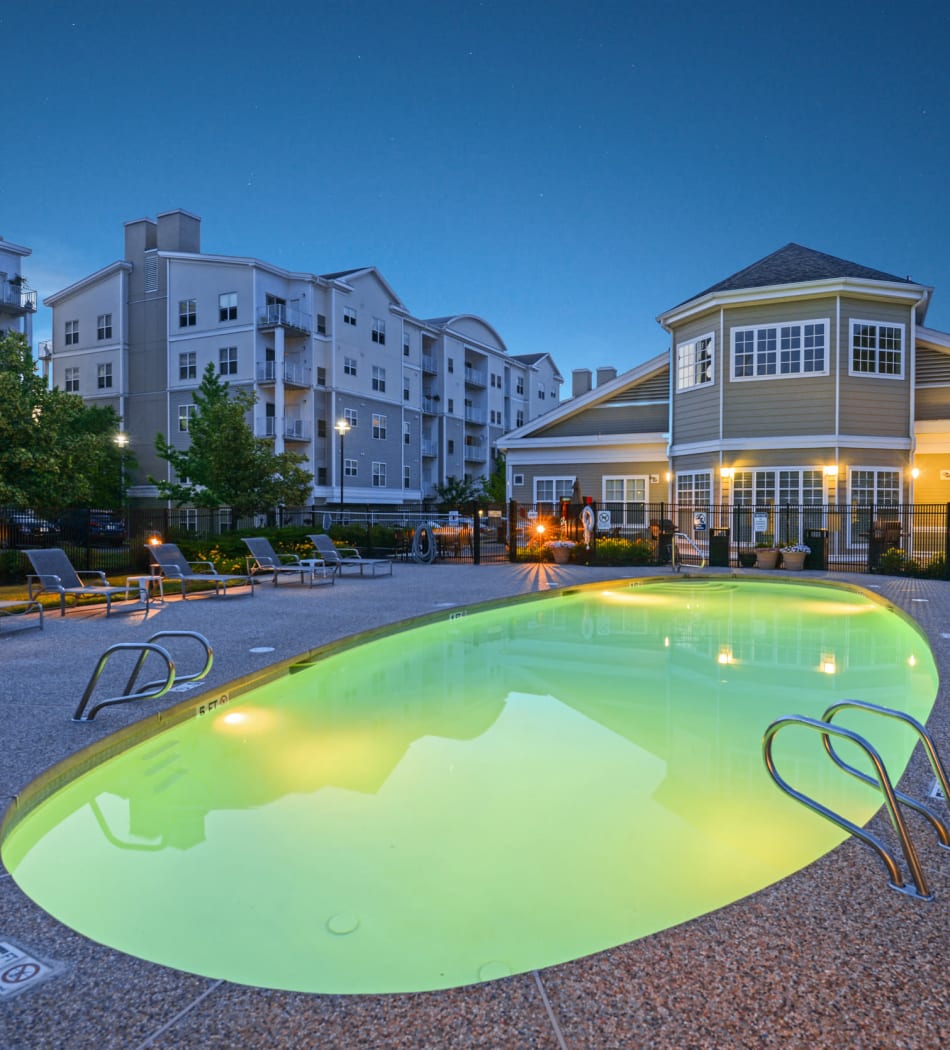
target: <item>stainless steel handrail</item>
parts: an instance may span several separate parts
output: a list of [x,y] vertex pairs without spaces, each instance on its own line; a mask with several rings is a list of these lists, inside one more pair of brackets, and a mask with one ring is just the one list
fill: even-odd
[[[934,773],[942,787],[945,801],[950,809],[950,780],[932,739],[922,724],[907,713],[858,700],[846,699],[830,706],[821,717],[824,722],[830,722],[838,712],[848,709],[861,710],[897,720],[913,729],[920,740]],[[925,817],[935,829],[941,847],[950,850],[950,831],[945,822],[926,806],[915,799],[895,789],[895,795],[900,801]],[[872,777],[845,762],[836,752],[828,735],[823,735],[824,748],[836,765],[856,778],[873,785],[875,781]]]
[[[197,673],[177,677],[180,683],[200,680],[207,675],[213,665],[213,654],[208,640],[197,632],[187,631],[161,631],[152,636],[145,642],[126,642],[113,644],[100,657],[71,720],[79,722],[91,722],[101,708],[131,701],[160,698],[170,690],[176,681],[176,672],[174,663],[169,652],[162,646],[155,644],[155,639],[171,637],[189,637],[199,642],[205,650],[205,663]],[[110,658],[114,653],[122,651],[139,653],[122,695],[101,701],[85,713],[86,707]],[[166,667],[165,677],[146,683],[136,691],[135,684],[146,658],[150,652],[154,652],[164,660]]]
[[[852,834],[874,851],[883,862],[888,873],[890,887],[904,894],[928,901],[934,900],[926,880],[917,855],[897,805],[897,798],[885,767],[879,755],[869,742],[858,734],[826,722],[800,715],[782,717],[768,726],[763,737],[763,755],[769,774],[781,790],[828,820]],[[835,736],[850,740],[864,751],[874,767],[877,777],[877,785],[883,794],[892,822],[900,839],[903,853],[915,885],[912,889],[905,881],[896,860],[877,837],[807,795],[793,788],[778,774],[772,754],[772,744],[777,731],[789,725],[800,725],[816,730],[824,736]]]
[[675,532],[672,534],[671,555],[671,562],[673,571],[678,572],[680,568],[680,564],[678,557],[677,540],[680,539],[685,541],[694,551],[700,558],[700,562],[699,569],[704,568],[706,564],[706,558],[702,551],[696,544],[687,534],[680,532]]

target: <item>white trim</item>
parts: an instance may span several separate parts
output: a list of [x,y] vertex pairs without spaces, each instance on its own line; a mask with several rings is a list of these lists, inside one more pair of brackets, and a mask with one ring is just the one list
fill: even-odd
[[541,464],[562,464],[601,465],[619,463],[629,463],[668,462],[666,444],[656,444],[634,447],[620,447],[612,449],[600,449],[594,461],[582,448],[566,452],[558,450],[527,450],[520,452],[509,453],[506,457],[507,462],[519,467],[529,468]]
[[771,437],[727,439],[721,441],[704,441],[671,446],[670,456],[679,456],[724,451],[800,449],[843,447],[854,448],[902,450],[911,448],[911,439],[888,436],[848,435],[775,435]]
[[[907,326],[901,322],[891,322],[850,317],[848,328],[848,374],[853,377],[901,381],[905,379],[907,357],[909,350],[907,343]],[[900,373],[885,373],[876,369],[872,371],[856,371],[853,367],[853,351],[854,329],[856,325],[873,326],[876,331],[883,327],[896,328],[901,330]],[[881,353],[878,334],[876,341],[878,344],[875,350],[877,356]]]
[[[684,394],[696,390],[709,389],[715,385],[716,377],[715,355],[716,351],[716,334],[714,329],[685,341],[676,343],[673,350],[671,369],[675,371],[675,390],[677,394]],[[703,349],[709,354],[708,379],[704,381],[694,381],[684,385],[680,384],[681,370],[680,354],[689,348],[691,359],[688,370],[691,375],[695,375],[697,371],[696,358],[697,344],[708,339],[708,345]]]
[[510,440],[511,434],[502,436],[496,443],[499,448],[506,450],[520,450],[554,448],[562,447],[567,448],[585,447],[590,448],[599,448],[612,445],[637,445],[647,443],[666,443],[669,435],[663,432],[644,432],[609,435],[582,435],[545,438],[527,438]]

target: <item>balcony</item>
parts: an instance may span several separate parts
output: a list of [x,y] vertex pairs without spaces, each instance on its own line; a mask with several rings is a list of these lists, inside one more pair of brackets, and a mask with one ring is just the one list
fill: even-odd
[[286,418],[280,420],[274,417],[257,417],[255,424],[255,435],[272,438],[280,434],[285,440],[306,442],[310,442],[311,428],[309,422],[300,419]]
[[464,459],[468,462],[473,462],[482,463],[487,461],[487,445],[484,441],[474,438],[466,438],[464,448]]
[[423,457],[429,458],[433,458],[437,457],[438,453],[437,445],[435,441],[424,439],[421,443],[421,452]]
[[479,387],[483,388],[487,386],[487,372],[467,366],[465,368],[465,385]]
[[[298,387],[309,388],[311,384],[311,368],[291,361],[284,361],[282,373],[283,384]],[[278,371],[276,362],[272,361],[257,364],[256,371],[256,379],[258,383],[265,385],[273,385],[276,381]]]
[[424,396],[422,399],[422,409],[423,413],[435,415],[439,414],[440,410],[438,397],[428,397]]
[[485,425],[487,421],[486,413],[482,410],[477,409],[473,407],[465,406],[465,422],[480,425]]
[[436,359],[430,355],[422,354],[422,369],[424,373],[433,374],[437,373]]
[[268,304],[263,307],[259,308],[257,316],[257,327],[261,329],[271,329],[277,327],[282,327],[294,330],[308,335],[312,330],[312,316],[294,307],[290,307],[285,304]]
[[14,280],[0,281],[0,308],[6,312],[25,313],[35,313],[37,308],[37,292],[25,290],[21,282]]

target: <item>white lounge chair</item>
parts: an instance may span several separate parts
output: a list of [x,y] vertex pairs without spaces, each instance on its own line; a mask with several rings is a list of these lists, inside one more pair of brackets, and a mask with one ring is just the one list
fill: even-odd
[[242,542],[247,546],[251,553],[247,560],[249,577],[260,574],[273,573],[275,587],[281,577],[291,574],[299,574],[301,583],[309,580],[310,586],[320,583],[335,584],[335,571],[320,558],[302,560],[295,554],[278,554],[267,538],[243,538]]
[[159,570],[165,581],[179,583],[183,600],[187,597],[187,588],[189,583],[201,585],[214,584],[215,595],[226,594],[228,581],[247,585],[252,596],[254,592],[250,575],[218,573],[212,561],[188,561],[175,543],[163,543],[147,546],[155,567]]
[[345,568],[358,569],[361,576],[368,570],[370,575],[385,574],[392,575],[393,563],[387,559],[369,559],[363,558],[356,547],[344,547],[338,548],[326,533],[308,535],[308,539],[312,542],[318,555],[329,566],[342,575]]
[[[107,617],[111,612],[111,604],[114,594],[127,594],[127,587],[108,585],[105,574],[97,570],[76,571],[65,552],[59,548],[24,550],[36,574],[27,576],[29,600],[42,591],[57,593],[60,598],[61,615],[66,616],[66,597],[71,596],[78,598],[88,596],[105,597]],[[82,577],[98,578],[99,584],[88,584],[83,582]]]

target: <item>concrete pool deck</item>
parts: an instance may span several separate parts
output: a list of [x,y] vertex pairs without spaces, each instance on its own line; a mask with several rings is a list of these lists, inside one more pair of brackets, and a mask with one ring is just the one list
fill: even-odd
[[[632,943],[538,972],[445,992],[386,996],[326,996],[263,990],[192,975],[145,962],[97,944],[53,919],[30,901],[0,867],[0,940],[62,969],[16,995],[0,995],[1,1050],[215,1050],[227,1048],[520,1048],[749,1047],[895,1047],[930,1050],[945,1042],[950,1009],[950,857],[914,817],[910,827],[936,901],[924,904],[887,889],[882,864],[853,840],[785,880],[711,914]],[[63,618],[50,609],[44,631],[21,631],[0,637],[0,811],[33,777],[86,744],[184,698],[175,692],[156,702],[106,709],[88,726],[69,720],[99,655],[110,643],[144,640],[158,630],[196,630],[208,637],[215,650],[215,667],[201,688],[214,687],[340,637],[438,609],[572,584],[655,574],[671,577],[670,571],[522,565],[397,565],[392,577],[340,579],[334,587],[261,586],[254,597],[172,599],[142,612],[104,617],[103,611],[78,610]],[[941,581],[836,574],[827,578],[870,588],[916,619],[929,638],[943,682],[928,726],[946,763],[950,754],[950,585]],[[918,798],[925,796],[933,777],[918,748],[901,785]],[[887,823],[880,815],[873,822],[890,844]],[[763,769],[763,790],[774,790]],[[807,573],[797,579],[825,578],[825,574]]]

